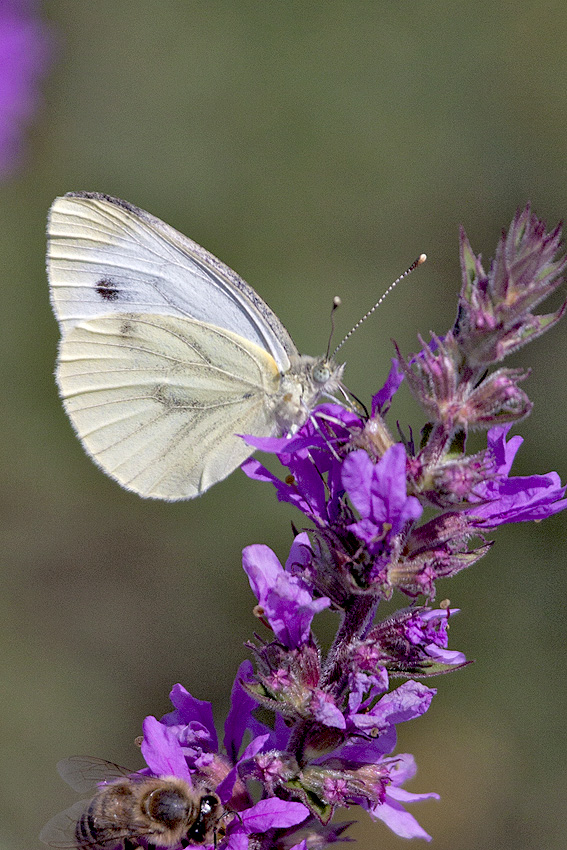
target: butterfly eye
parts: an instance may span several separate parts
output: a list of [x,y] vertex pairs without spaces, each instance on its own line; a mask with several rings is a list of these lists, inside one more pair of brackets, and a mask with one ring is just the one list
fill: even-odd
[[322,363],[317,365],[313,369],[313,379],[316,383],[321,384],[325,384],[329,380],[331,376],[331,372],[329,367],[326,363]]

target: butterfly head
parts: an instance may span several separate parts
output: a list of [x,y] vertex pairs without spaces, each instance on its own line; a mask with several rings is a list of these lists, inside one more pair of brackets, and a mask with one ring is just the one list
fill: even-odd
[[305,355],[297,355],[292,361],[290,370],[283,376],[275,410],[278,429],[281,433],[295,433],[307,420],[316,406],[325,398],[334,398],[338,392],[342,393],[342,379],[344,364],[337,365],[333,360],[326,357],[313,357]]

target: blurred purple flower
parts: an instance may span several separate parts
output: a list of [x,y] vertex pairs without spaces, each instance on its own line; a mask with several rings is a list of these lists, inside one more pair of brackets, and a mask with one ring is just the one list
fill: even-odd
[[50,29],[38,16],[38,3],[33,0],[3,0],[0,4],[0,179],[7,179],[20,164],[22,155],[21,139],[24,128],[30,122],[40,103],[38,84],[41,77],[46,73],[52,51],[53,37]]

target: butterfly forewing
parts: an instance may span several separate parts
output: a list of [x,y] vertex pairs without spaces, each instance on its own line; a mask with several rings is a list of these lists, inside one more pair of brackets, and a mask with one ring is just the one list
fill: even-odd
[[270,412],[271,400],[278,391],[280,375],[271,356],[243,338],[206,324],[170,316],[126,314],[119,317],[107,316],[78,324],[61,341],[58,382],[69,415],[88,452],[105,470],[127,488],[146,496],[172,500],[196,496],[241,464],[253,451],[237,434],[270,435],[275,427]]
[[48,272],[52,289],[52,304],[64,332],[83,319],[120,312],[155,313],[191,318],[220,326],[244,337],[270,353],[281,371],[289,369],[289,356],[298,353],[283,324],[251,287],[226,265],[188,238],[158,219],[126,202],[100,194],[80,193],[57,198],[52,206],[48,226]]

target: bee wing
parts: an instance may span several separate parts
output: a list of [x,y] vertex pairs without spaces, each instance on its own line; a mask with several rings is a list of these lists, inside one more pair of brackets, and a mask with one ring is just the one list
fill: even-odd
[[57,769],[62,779],[76,791],[83,793],[96,790],[101,783],[107,784],[119,779],[132,777],[133,771],[102,759],[84,756],[72,756],[58,762]]
[[[105,830],[97,828],[96,841],[83,830],[79,840],[76,835],[77,824],[83,817],[86,810],[91,806],[92,800],[82,800],[56,815],[44,826],[39,836],[41,842],[60,850],[85,850],[89,848],[93,850],[123,850],[126,840],[132,837],[131,831],[114,828]],[[144,833],[141,831],[136,833],[136,837],[143,837]]]
[[40,841],[50,846],[58,848],[72,848],[76,850],[77,844],[75,837],[75,829],[78,821],[82,816],[91,800],[83,800],[74,804],[69,808],[50,819],[48,823],[43,827],[39,835]]

